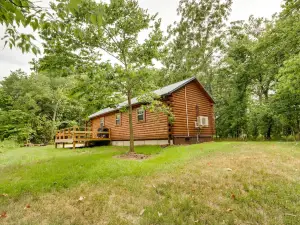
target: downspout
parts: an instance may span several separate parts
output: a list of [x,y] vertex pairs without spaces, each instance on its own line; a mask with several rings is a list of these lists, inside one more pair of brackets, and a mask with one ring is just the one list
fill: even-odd
[[190,136],[189,133],[189,129],[188,122],[189,124],[188,113],[187,100],[186,87],[185,85],[185,102],[186,110],[186,114],[187,128],[188,136]]

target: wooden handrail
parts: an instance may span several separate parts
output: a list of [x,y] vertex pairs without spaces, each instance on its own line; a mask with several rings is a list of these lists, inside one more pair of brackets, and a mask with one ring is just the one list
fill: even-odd
[[69,128],[58,130],[57,131],[55,136],[57,137],[61,137],[66,138],[64,137],[71,138],[77,138],[73,136],[76,136],[85,135],[86,137],[90,135],[97,134],[95,135],[104,134],[108,134],[108,137],[112,136],[111,135],[111,130],[109,127],[108,131],[99,131],[95,132],[91,130],[92,131],[87,131],[93,128],[89,127],[84,129],[87,129],[83,131],[78,128],[79,127],[74,126],[73,128]]
[[110,134],[110,131],[97,132],[87,131],[71,131],[69,134],[63,133],[58,132],[57,135],[68,136],[70,136],[72,134],[91,134],[95,133],[100,134]]
[[79,134],[92,133],[94,132],[91,131],[71,131],[72,135],[74,133]]

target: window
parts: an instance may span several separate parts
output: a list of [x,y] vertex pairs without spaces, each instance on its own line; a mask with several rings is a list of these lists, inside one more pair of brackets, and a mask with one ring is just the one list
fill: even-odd
[[200,118],[202,119],[201,123],[202,125],[206,125],[206,118],[204,117]]
[[119,126],[121,125],[121,113],[116,113],[115,116],[116,121],[116,125]]
[[197,121],[198,125],[206,127],[210,126],[209,125],[209,121],[207,116],[199,116],[197,119]]
[[138,122],[145,122],[145,110],[142,108],[138,108],[137,111],[137,118]]
[[103,128],[104,126],[104,117],[101,117],[100,120],[100,128]]

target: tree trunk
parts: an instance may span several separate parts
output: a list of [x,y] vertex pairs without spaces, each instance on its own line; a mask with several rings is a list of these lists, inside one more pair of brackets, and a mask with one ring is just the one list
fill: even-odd
[[59,106],[59,101],[57,101],[57,102],[54,109],[52,120],[52,128],[51,135],[52,137],[55,136],[55,132],[56,128],[55,124],[57,115],[57,113]]
[[54,109],[52,120],[53,121],[54,121],[55,123],[57,114],[59,103],[59,102],[57,102]]
[[259,100],[259,104],[262,105],[262,102],[263,100],[261,92],[259,90],[258,96]]
[[298,133],[298,141],[300,141],[300,120],[297,119],[297,123]]
[[128,91],[127,98],[128,96],[128,109],[129,121],[130,137],[130,152],[134,152],[134,138],[133,129],[132,116],[132,112],[131,97],[131,91]]
[[271,140],[271,135],[272,127],[271,123],[268,127],[266,135],[266,139],[269,140]]
[[268,101],[269,97],[268,99],[269,95],[268,97],[269,91],[268,89],[263,92],[265,99],[266,102],[268,102]]

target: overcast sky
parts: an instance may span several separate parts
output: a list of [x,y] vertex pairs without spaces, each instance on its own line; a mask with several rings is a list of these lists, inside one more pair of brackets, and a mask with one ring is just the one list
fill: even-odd
[[[254,15],[256,17],[263,17],[270,18],[275,13],[280,11],[280,6],[283,0],[233,0],[232,10],[230,18],[230,21],[241,20],[246,20],[250,15]],[[21,50],[15,49],[11,50],[7,47],[3,49],[4,41],[0,40],[0,80],[4,77],[9,75],[10,71],[13,71],[20,68],[26,72],[30,72],[30,67],[28,63],[35,56],[31,54],[22,54]],[[177,5],[178,7],[179,0],[139,0],[141,7],[148,9],[151,14],[158,13],[160,18],[162,18],[162,29],[166,30],[167,26],[173,22],[178,19],[176,11]],[[0,37],[2,37],[4,32],[4,27],[0,25]],[[47,5],[50,0],[41,0],[43,3],[43,5]]]

